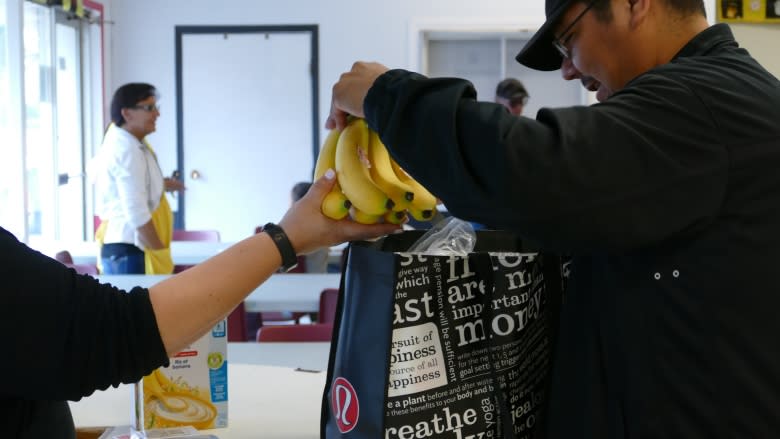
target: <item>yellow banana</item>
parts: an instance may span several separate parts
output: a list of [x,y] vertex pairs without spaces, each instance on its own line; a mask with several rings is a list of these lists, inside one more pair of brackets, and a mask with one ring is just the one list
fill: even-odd
[[369,142],[368,153],[371,166],[369,169],[372,180],[394,203],[393,210],[400,211],[407,208],[414,197],[414,193],[411,187],[400,180],[396,175],[392,167],[389,153],[376,132],[369,129]]
[[[328,169],[335,169],[335,156],[337,144],[341,131],[337,129],[333,129],[328,134],[320,150],[315,167],[314,176],[314,181],[322,177]],[[348,215],[351,203],[343,193],[340,186],[337,182],[331,191],[323,200],[321,208],[323,214],[333,219],[340,220]]]
[[344,129],[338,139],[335,156],[335,166],[337,177],[343,192],[352,204],[357,209],[369,215],[382,215],[388,210],[393,208],[394,204],[383,191],[377,187],[371,179],[368,167],[367,147],[369,138],[367,125],[363,119],[356,119],[348,124]]
[[391,165],[394,171],[400,180],[413,189],[414,197],[407,209],[409,213],[414,218],[419,221],[424,221],[432,219],[435,208],[436,210],[437,201],[436,197],[432,194],[423,186],[409,175],[391,158]]
[[363,224],[373,224],[378,222],[382,215],[374,215],[368,214],[360,210],[353,206],[350,210],[350,215],[352,219],[356,222]]
[[406,221],[407,215],[406,211],[387,211],[384,216],[384,222],[398,225],[396,224],[401,224]]
[[337,220],[343,219],[349,214],[349,210],[351,203],[341,191],[341,190],[337,182],[333,190],[326,195],[322,202],[321,209],[324,215],[330,218]]

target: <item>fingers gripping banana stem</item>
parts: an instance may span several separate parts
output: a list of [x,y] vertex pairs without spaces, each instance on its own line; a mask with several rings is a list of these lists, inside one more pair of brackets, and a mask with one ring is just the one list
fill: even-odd
[[364,120],[358,119],[348,124],[344,129],[338,139],[335,157],[335,164],[338,180],[344,194],[357,209],[369,215],[382,215],[388,210],[393,208],[394,204],[383,191],[378,188],[371,179],[369,170],[364,161],[369,160],[366,154],[369,139],[368,128]]

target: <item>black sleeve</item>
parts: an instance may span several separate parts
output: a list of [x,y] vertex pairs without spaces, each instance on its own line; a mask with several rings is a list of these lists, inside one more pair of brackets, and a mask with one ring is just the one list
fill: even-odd
[[[600,105],[540,110],[536,119],[512,116],[497,104],[476,101],[476,93],[469,81],[447,78],[431,78],[401,70],[392,70],[377,78],[363,105],[369,126],[377,131],[398,163],[443,201],[453,215],[493,227],[513,230],[543,246],[565,251],[622,250],[653,243],[674,232],[693,228],[712,220],[724,196],[727,167],[727,153],[714,136],[715,130],[701,130],[713,125],[702,103],[683,85],[652,74]],[[704,132],[691,133],[691,127]]]
[[135,288],[129,293],[99,282],[90,276],[82,275],[56,261],[27,247],[5,230],[0,227],[0,271],[3,284],[0,299],[0,316],[2,328],[4,361],[0,362],[0,376],[5,377],[2,395],[28,399],[75,400],[107,387],[136,381],[156,368],[166,364],[168,360],[158,329],[147,289]]

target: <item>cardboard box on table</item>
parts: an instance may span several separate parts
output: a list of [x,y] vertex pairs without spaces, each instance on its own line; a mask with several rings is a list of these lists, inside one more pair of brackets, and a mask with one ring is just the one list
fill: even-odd
[[190,426],[200,429],[222,428],[227,426],[228,395],[227,372],[227,322],[223,319],[210,331],[195,342],[170,358],[169,367],[161,367],[142,379],[135,387],[135,428],[140,431],[147,431],[151,429]]

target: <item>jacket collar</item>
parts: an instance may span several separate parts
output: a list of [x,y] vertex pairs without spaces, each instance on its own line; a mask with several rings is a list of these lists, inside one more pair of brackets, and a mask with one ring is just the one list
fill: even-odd
[[674,56],[673,61],[679,58],[706,55],[715,50],[724,47],[738,48],[738,44],[735,40],[730,28],[727,24],[721,23],[709,27],[697,35],[692,39]]

